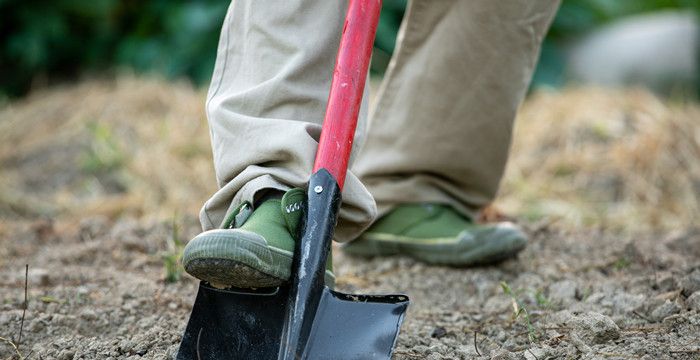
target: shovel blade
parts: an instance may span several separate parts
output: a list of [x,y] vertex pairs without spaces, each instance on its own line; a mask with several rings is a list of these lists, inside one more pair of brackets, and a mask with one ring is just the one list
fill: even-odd
[[303,359],[338,359],[349,360],[390,359],[395,342],[409,302],[407,297],[403,295],[354,295],[340,293],[324,288],[323,293],[306,348]]
[[239,291],[214,289],[201,281],[198,292],[177,356],[177,360],[206,359],[277,359],[283,327],[282,321],[284,317],[287,298],[286,288],[264,289],[256,293],[243,288]]
[[[286,348],[282,342],[288,289],[283,287],[252,292],[245,290],[236,291],[215,289],[201,282],[198,294],[177,355],[177,360],[194,359],[277,359],[283,356]],[[336,359],[340,360],[361,359],[389,359],[408,304],[408,298],[402,295],[377,296],[373,295],[352,295],[336,292],[324,287],[323,292],[305,351],[301,359]]]

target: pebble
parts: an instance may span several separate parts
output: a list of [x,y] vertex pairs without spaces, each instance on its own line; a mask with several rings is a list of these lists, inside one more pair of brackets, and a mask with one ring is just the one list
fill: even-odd
[[447,332],[445,328],[443,327],[435,327],[432,331],[430,336],[433,338],[439,339],[447,335]]
[[657,307],[651,312],[650,316],[650,320],[657,322],[661,321],[669,316],[679,313],[681,309],[680,305],[676,302],[667,300],[665,302]]
[[695,269],[694,271],[684,277],[681,281],[682,292],[684,296],[689,296],[693,293],[700,290],[700,269]]
[[700,291],[697,291],[690,295],[686,301],[686,303],[687,307],[691,310],[695,310],[700,312]]
[[658,276],[658,281],[657,279],[656,285],[659,291],[665,291],[667,292],[676,290],[679,286],[677,276],[669,272],[670,273],[665,273]]
[[546,352],[546,350],[542,348],[536,347],[534,347],[529,349],[522,352],[523,357],[528,360],[537,360],[545,358]]
[[495,350],[491,352],[490,360],[522,360],[526,359],[522,354],[518,353],[511,352],[506,350],[501,349],[499,350]]
[[601,344],[620,337],[620,330],[613,320],[602,314],[595,312],[588,312],[583,314],[575,316],[571,321],[572,331],[576,336],[589,345],[596,344]]
[[74,350],[70,349],[62,349],[58,356],[58,359],[63,360],[70,360],[74,358],[75,352]]
[[700,257],[700,227],[675,233],[665,240],[666,245],[669,249],[682,254],[696,257]]

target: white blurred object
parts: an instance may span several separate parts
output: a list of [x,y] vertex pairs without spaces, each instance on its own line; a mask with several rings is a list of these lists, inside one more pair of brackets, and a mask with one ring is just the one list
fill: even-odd
[[694,88],[699,80],[699,54],[700,28],[697,15],[692,12],[684,12],[672,11],[629,17],[615,22],[593,33],[574,44],[568,55],[568,71],[573,80],[609,86],[638,84],[647,86],[659,92],[668,92],[679,87]]

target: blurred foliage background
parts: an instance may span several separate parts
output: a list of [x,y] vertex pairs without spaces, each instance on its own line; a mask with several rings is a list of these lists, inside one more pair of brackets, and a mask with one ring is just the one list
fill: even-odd
[[[138,73],[157,72],[171,79],[185,77],[200,85],[207,85],[214,62],[219,34],[228,3],[223,0],[0,0],[0,96],[23,96],[31,87],[73,79],[82,74],[104,74],[122,68],[128,68]],[[533,84],[558,86],[563,82],[564,64],[562,49],[568,40],[619,17],[665,9],[700,9],[700,0],[564,0],[543,47],[542,56]],[[375,45],[376,49],[372,67],[373,74],[381,74],[387,65],[396,40],[396,34],[406,6],[406,0],[385,0]]]

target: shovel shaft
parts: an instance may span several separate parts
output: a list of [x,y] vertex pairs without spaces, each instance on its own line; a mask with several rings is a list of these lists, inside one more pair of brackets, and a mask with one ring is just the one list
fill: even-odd
[[371,53],[381,8],[381,0],[350,0],[335,65],[327,107],[313,171],[315,173],[321,169],[326,169],[336,180],[342,190],[346,174],[363,93],[367,76]]

